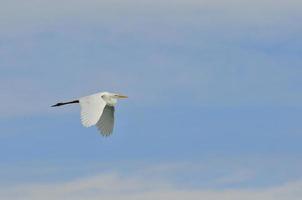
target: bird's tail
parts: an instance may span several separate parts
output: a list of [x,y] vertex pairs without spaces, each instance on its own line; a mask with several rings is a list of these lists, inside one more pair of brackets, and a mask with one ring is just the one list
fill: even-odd
[[79,100],[73,100],[75,101],[65,102],[61,102],[51,106],[52,107],[56,107],[64,105],[69,104],[79,103]]

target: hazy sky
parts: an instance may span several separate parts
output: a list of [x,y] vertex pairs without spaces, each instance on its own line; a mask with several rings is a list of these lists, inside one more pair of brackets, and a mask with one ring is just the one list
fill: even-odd
[[[78,0],[0,0],[0,98],[0,198],[16,200],[48,199],[97,199],[104,198],[108,200],[131,199],[172,199],[255,200],[299,200],[302,194],[302,125],[301,121],[302,105],[302,25],[302,2],[297,0],[282,1],[274,0],[186,0],[115,0],[111,1],[95,0],[82,1]],[[129,99],[120,101],[116,110],[116,124],[113,136],[104,139],[95,128],[86,129],[80,124],[79,107],[75,105],[55,109],[48,107],[58,101],[69,100],[103,90],[128,94]]]

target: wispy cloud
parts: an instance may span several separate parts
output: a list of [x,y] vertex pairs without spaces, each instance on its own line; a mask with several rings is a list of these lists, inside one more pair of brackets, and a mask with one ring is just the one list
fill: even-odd
[[162,180],[149,180],[148,177],[124,177],[114,173],[110,173],[108,174],[101,174],[86,178],[80,178],[75,180],[55,183],[37,183],[20,186],[5,188],[0,188],[0,197],[4,199],[17,200],[55,199],[59,200],[68,199],[89,199],[93,200],[102,198],[110,200],[117,200],[121,199],[125,200],[142,199],[156,199],[160,200],[169,199],[187,199],[191,200],[204,199],[221,200],[219,199],[232,200],[242,200],[240,199],[252,200],[256,199],[263,200],[299,200],[302,194],[301,188],[302,186],[302,181],[291,182],[278,186],[256,189],[249,188],[247,189],[208,189],[179,187],[173,183]]
[[296,0],[284,1],[261,0],[254,1],[240,0],[204,1],[193,0],[187,1],[157,1],[117,0],[108,2],[92,0],[86,1],[73,1],[72,7],[69,1],[41,1],[31,0],[23,2],[13,0],[1,3],[0,11],[4,17],[0,19],[0,57],[2,101],[0,108],[2,116],[38,113],[46,112],[43,102],[48,105],[58,100],[73,98],[102,90],[120,91],[129,94],[131,101],[137,105],[170,105],[172,98],[174,104],[181,103],[182,97],[191,105],[213,106],[266,105],[289,106],[301,106],[302,95],[300,86],[301,62],[298,51],[300,43],[301,27],[292,24],[302,18],[300,8],[301,2]]
[[[89,0],[84,2],[79,0],[75,0],[71,6],[69,1],[65,0],[60,1],[56,0],[51,1],[47,0],[42,1],[32,0],[21,2],[13,0],[1,3],[0,11],[4,16],[0,21],[0,26],[5,27],[1,33],[8,31],[18,30],[13,35],[26,32],[39,31],[42,27],[47,28],[52,28],[68,24],[75,20],[77,24],[83,24],[90,25],[98,23],[109,29],[117,31],[132,32],[134,27],[136,32],[140,30],[147,34],[154,33],[152,23],[160,25],[165,29],[174,27],[178,24],[187,24],[189,28],[196,24],[200,28],[206,30],[209,28],[215,29],[221,27],[231,30],[240,30],[244,32],[253,34],[252,28],[258,28],[258,32],[263,36],[272,34],[278,35],[296,28],[289,26],[289,30],[285,30],[280,33],[273,33],[265,30],[272,30],[276,27],[284,26],[288,26],[287,23],[293,23],[291,19],[300,18],[299,9],[301,2],[297,0],[282,1],[264,0],[263,1],[257,0],[253,1],[243,0],[223,0],[211,1],[207,0],[171,1],[167,0],[161,1],[157,0],[153,1],[149,0],[140,1],[136,0],[129,0],[123,1],[119,0],[109,1],[105,1]],[[242,35],[242,33],[234,31],[235,36]],[[227,32],[221,35],[221,37],[230,36]],[[125,24],[125,19],[129,20]]]

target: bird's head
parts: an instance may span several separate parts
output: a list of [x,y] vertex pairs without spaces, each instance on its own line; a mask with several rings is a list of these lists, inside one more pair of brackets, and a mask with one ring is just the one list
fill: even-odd
[[104,92],[103,94],[102,92],[102,97],[106,102],[107,103],[111,105],[115,105],[116,104],[118,99],[121,99],[128,98],[127,96],[120,94],[116,93]]

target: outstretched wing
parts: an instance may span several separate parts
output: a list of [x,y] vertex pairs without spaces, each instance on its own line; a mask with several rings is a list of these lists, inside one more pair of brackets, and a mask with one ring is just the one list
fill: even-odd
[[97,127],[100,131],[103,136],[108,136],[113,132],[114,122],[114,114],[115,108],[112,106],[106,105],[100,118],[96,125]]
[[81,108],[81,119],[83,126],[88,127],[95,125],[99,120],[102,115],[104,109],[106,105],[106,103],[103,99],[100,93],[96,94],[80,98],[79,101]]

